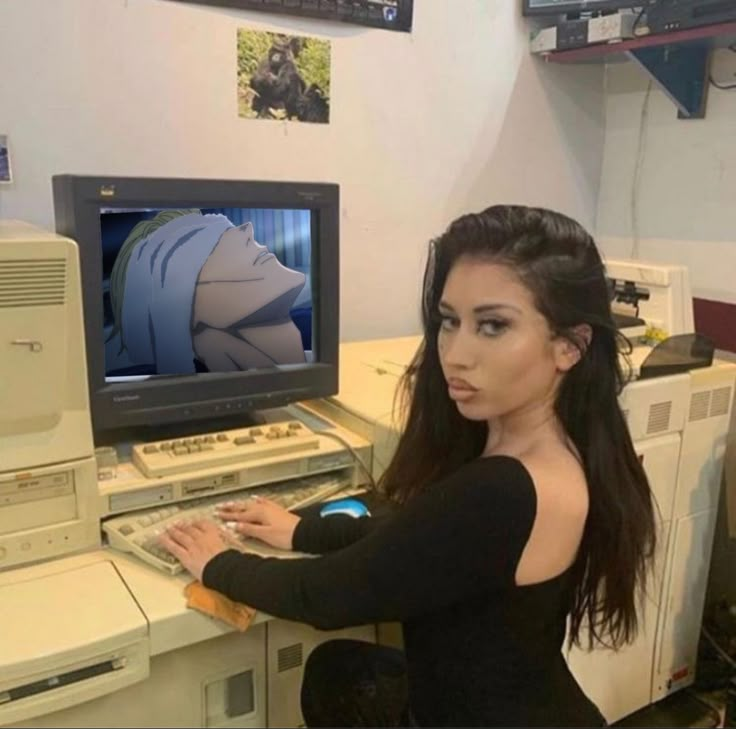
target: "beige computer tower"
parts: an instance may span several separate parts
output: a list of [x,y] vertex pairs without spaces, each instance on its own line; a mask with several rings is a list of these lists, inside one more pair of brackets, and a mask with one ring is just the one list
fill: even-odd
[[0,221],[0,570],[99,545],[99,525],[96,506],[96,469],[88,397],[78,249],[73,241],[18,221]]

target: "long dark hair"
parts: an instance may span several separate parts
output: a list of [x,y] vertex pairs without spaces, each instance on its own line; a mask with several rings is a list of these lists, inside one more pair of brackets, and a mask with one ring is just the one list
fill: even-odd
[[[422,306],[424,341],[403,378],[401,394],[406,424],[393,458],[378,486],[392,500],[402,504],[429,484],[481,455],[488,437],[488,424],[465,419],[449,397],[440,364],[437,341],[440,322],[437,308],[450,270],[461,255],[508,265],[533,294],[537,308],[544,315],[554,335],[565,337],[581,350],[581,359],[561,380],[555,404],[556,415],[580,455],[589,489],[589,510],[580,549],[572,570],[574,596],[570,617],[570,642],[580,643],[581,634],[587,630],[588,646],[596,642],[616,648],[634,639],[638,629],[637,608],[643,598],[656,540],[653,500],[646,475],[634,449],[618,398],[627,380],[618,356],[631,348],[615,328],[611,311],[611,296],[602,261],[591,236],[574,220],[549,210],[519,206],[493,206],[480,213],[463,216],[450,225],[446,232],[431,244],[424,282]],[[581,340],[579,325],[588,325],[593,332],[589,343]]]

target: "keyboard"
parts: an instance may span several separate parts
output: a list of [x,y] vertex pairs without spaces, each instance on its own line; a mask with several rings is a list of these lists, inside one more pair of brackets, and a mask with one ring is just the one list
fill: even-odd
[[319,448],[319,437],[299,421],[287,421],[196,436],[134,445],[132,451],[132,459],[136,467],[147,477],[153,478],[177,474],[199,469],[234,464],[239,464],[280,455],[309,451]]
[[[313,503],[319,502],[351,486],[351,476],[343,471],[333,474],[322,474],[238,490],[112,517],[101,524],[111,547],[135,555],[148,564],[172,575],[179,573],[184,569],[178,560],[157,542],[160,534],[175,523],[207,518],[227,527],[215,514],[217,507],[228,502],[245,500],[257,494],[270,499],[290,510],[298,509]],[[244,538],[230,530],[234,541],[238,541],[237,547],[242,551],[267,556],[287,557],[296,555],[269,546],[259,540]]]

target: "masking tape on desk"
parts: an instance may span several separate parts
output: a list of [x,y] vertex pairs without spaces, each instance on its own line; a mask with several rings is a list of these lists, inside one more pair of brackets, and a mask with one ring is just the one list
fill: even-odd
[[246,630],[251,624],[256,613],[255,609],[244,604],[235,602],[218,592],[207,588],[198,581],[194,581],[185,586],[184,593],[187,600],[186,605],[190,608],[195,609],[207,615],[223,621],[241,632]]

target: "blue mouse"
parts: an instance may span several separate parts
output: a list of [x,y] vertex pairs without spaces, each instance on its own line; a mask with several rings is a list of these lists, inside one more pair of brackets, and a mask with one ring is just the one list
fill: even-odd
[[359,500],[351,498],[346,498],[330,502],[324,505],[320,511],[320,516],[323,517],[338,514],[344,514],[356,518],[364,516],[371,516],[370,512],[366,506]]

